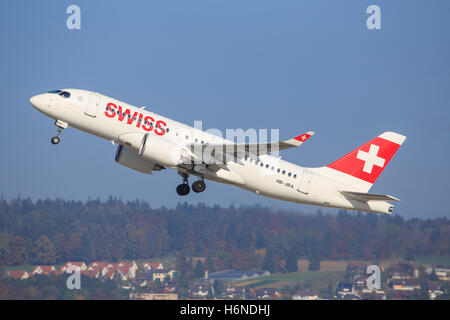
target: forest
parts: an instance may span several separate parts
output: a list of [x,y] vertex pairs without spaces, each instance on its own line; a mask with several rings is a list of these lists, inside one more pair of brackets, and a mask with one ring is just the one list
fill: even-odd
[[395,257],[412,259],[416,256],[450,256],[450,220],[446,218],[422,219],[417,218],[405,219],[397,215],[391,216],[367,213],[340,212],[336,214],[329,214],[319,211],[315,214],[303,214],[299,212],[285,212],[259,206],[228,207],[180,204],[173,208],[151,208],[150,204],[139,200],[125,202],[113,197],[106,200],[72,201],[60,199],[33,200],[18,198],[10,200],[0,199],[0,266],[34,265],[39,264],[59,264],[69,261],[110,261],[146,259],[173,256],[191,257],[196,256],[206,257],[210,271],[226,269],[266,269],[272,272],[289,272],[295,270],[293,264],[301,257],[311,261],[330,260],[377,260]]

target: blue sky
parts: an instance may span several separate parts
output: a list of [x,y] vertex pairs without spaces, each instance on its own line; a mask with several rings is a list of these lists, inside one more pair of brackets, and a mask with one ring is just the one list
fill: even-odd
[[[30,96],[55,88],[82,88],[99,92],[192,125],[195,120],[203,120],[203,128],[279,128],[281,138],[288,138],[308,130],[315,130],[317,134],[300,148],[282,152],[283,158],[300,165],[311,166],[326,165],[384,131],[394,131],[407,135],[407,139],[370,192],[390,194],[404,200],[396,205],[396,213],[405,217],[423,217],[450,216],[447,200],[449,187],[450,53],[450,1],[308,0],[303,1],[221,0],[165,1],[0,1],[0,87],[3,120],[0,129],[3,144],[0,160],[0,192],[5,197],[61,197],[78,200],[115,195],[125,200],[144,199],[154,207],[173,206],[182,201],[227,205],[256,204],[305,212],[316,212],[319,208],[266,199],[233,187],[210,182],[205,193],[179,198],[174,190],[180,179],[174,171],[167,171],[148,177],[114,163],[115,148],[108,142],[70,128],[64,131],[62,142],[57,146],[50,145],[50,139],[56,132],[53,122],[32,108],[28,101]],[[366,8],[374,3],[380,6],[382,30],[368,30]],[[68,30],[66,9],[71,3],[81,7],[81,30]],[[321,209],[326,212],[337,212],[331,209]]]

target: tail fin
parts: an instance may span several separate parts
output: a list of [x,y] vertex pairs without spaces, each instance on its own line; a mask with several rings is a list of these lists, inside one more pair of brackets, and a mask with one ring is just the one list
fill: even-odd
[[407,137],[393,132],[384,132],[384,133],[327,166],[328,170],[336,179],[341,180],[347,185],[353,186],[363,192],[368,192],[371,187]]

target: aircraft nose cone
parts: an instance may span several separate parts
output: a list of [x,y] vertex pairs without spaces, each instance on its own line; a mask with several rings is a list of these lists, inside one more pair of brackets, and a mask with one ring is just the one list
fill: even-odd
[[43,94],[39,94],[34,96],[29,99],[30,104],[34,107],[40,111],[42,111],[45,109],[46,99]]
[[30,98],[29,101],[31,105],[35,107],[37,105],[38,101],[38,96],[34,96]]

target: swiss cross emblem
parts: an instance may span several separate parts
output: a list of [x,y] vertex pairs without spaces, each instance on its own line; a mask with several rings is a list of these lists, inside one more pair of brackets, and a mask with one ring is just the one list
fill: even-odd
[[363,171],[369,174],[373,173],[372,172],[373,166],[377,166],[383,168],[385,161],[386,160],[378,156],[379,146],[372,144],[371,144],[368,152],[365,152],[361,150],[359,150],[356,158],[365,162],[363,169]]

